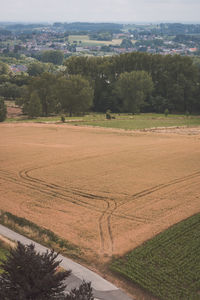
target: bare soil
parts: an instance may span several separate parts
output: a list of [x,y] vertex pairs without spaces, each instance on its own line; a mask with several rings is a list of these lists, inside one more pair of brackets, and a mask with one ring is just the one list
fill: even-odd
[[8,103],[7,106],[7,118],[13,118],[20,117],[22,114],[22,109],[19,107]]
[[0,124],[0,208],[4,210],[25,218],[53,231],[60,236],[79,246],[89,261],[94,262],[104,263],[110,259],[112,255],[122,255],[177,222],[192,215],[200,210],[200,132],[199,128],[177,130],[169,129],[161,129],[150,132],[139,132],[54,124],[12,124]]

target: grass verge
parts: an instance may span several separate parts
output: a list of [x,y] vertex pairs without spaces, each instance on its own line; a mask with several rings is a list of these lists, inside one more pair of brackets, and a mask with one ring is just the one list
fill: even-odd
[[[200,126],[200,116],[195,116],[175,115],[169,115],[166,117],[162,114],[149,113],[136,115],[124,114],[112,114],[112,119],[106,121],[105,114],[101,113],[91,113],[86,115],[82,116],[65,117],[66,124],[94,126],[109,128],[115,128],[119,129],[132,130],[152,128],[162,127],[183,126],[191,127],[192,126]],[[19,118],[8,118],[5,122],[34,122],[38,123],[43,122],[51,122],[60,123],[61,121],[61,116],[44,117],[40,117],[33,119],[29,119],[23,116]]]
[[73,125],[80,125],[95,126],[109,128],[113,128],[129,130],[133,130],[151,128],[166,127],[181,126],[185,126],[189,127],[194,126],[200,126],[200,117],[196,116],[191,116],[187,117],[183,115],[171,115],[167,117],[159,114],[144,114],[132,116],[128,115],[122,115],[118,116],[117,114],[112,114],[115,119],[107,120],[103,119],[89,120],[86,119],[82,122],[73,122]]
[[1,224],[27,237],[33,240],[62,253],[62,254],[72,258],[80,259],[82,260],[81,254],[81,250],[76,246],[61,238],[53,232],[47,229],[40,227],[36,224],[27,220],[27,219],[16,216],[8,212],[2,211],[1,209],[0,214],[0,224]]
[[111,270],[121,275],[127,279],[137,284],[160,299],[165,300],[200,300],[200,218],[200,214],[197,214],[173,226],[168,229],[129,253],[123,257],[113,261],[110,267]]

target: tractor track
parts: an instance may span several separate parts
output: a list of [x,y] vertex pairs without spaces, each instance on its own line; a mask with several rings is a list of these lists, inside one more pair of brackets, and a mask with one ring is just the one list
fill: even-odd
[[[63,191],[71,194],[71,193],[76,196],[83,197],[87,199],[98,200],[103,201],[105,202],[107,207],[106,208],[101,214],[98,220],[98,224],[100,236],[101,246],[101,252],[104,253],[106,249],[105,248],[106,237],[105,236],[105,231],[107,231],[107,234],[108,238],[107,238],[109,245],[109,251],[112,255],[113,249],[113,242],[114,244],[112,230],[110,219],[110,211],[113,211],[112,204],[114,204],[114,208],[118,207],[117,206],[116,200],[111,198],[106,197],[85,192],[74,188],[69,188],[63,187],[59,185],[47,182],[29,175],[29,173],[37,169],[42,168],[40,167],[36,167],[38,168],[33,168],[22,170],[19,173],[19,177],[23,179],[23,180],[27,180],[33,183],[33,182],[54,190],[59,191],[57,195],[60,195],[60,191]],[[97,207],[94,205],[90,205],[94,208]]]
[[[115,210],[114,208],[111,214],[110,217],[118,215],[115,213],[116,209],[125,205],[128,203],[138,199],[149,195],[155,192],[180,183],[186,182],[191,179],[193,179],[200,176],[200,171],[197,171],[189,175],[179,178],[178,178],[167,183],[160,184],[148,189],[146,189],[142,191],[135,194],[131,195],[131,197],[125,198],[125,201],[124,201],[117,206]],[[127,216],[126,214],[125,216]]]
[[[132,195],[124,198],[122,203],[117,204],[116,200],[110,197],[106,197],[86,192],[79,189],[67,187],[63,187],[57,184],[47,182],[41,179],[30,176],[30,172],[31,172],[37,169],[43,168],[43,166],[38,167],[26,169],[21,170],[18,174],[19,178],[13,178],[13,174],[3,170],[0,170],[0,173],[3,174],[2,179],[10,181],[23,186],[30,189],[35,190],[43,194],[59,198],[63,200],[82,207],[101,213],[98,222],[99,231],[101,247],[101,252],[105,253],[106,241],[110,256],[113,253],[114,241],[112,230],[112,217],[124,218],[133,221],[143,223],[143,224],[152,220],[142,217],[116,213],[117,209],[125,205],[130,202],[134,201],[158,191],[166,188],[189,180],[200,176],[200,171],[195,172],[191,174],[171,181],[167,183],[160,184]],[[104,202],[106,204],[106,208],[102,211],[103,210],[97,208],[96,205],[83,200],[84,199],[99,200]],[[78,200],[76,196],[84,198]]]
[[[35,169],[22,170],[18,173],[20,180],[14,177],[8,172],[1,170],[0,171],[3,175],[2,179],[11,181],[17,184],[36,191],[41,193],[47,195],[53,196],[69,202],[101,213],[98,222],[101,246],[101,251],[103,252],[105,251],[104,244],[105,246],[106,234],[108,239],[111,246],[110,246],[113,250],[113,239],[111,225],[108,221],[107,215],[110,208],[110,201],[114,202],[116,206],[116,201],[111,200],[104,197],[78,191],[75,189],[71,189],[59,186],[59,185],[52,184],[40,179],[36,178],[32,178],[28,173]],[[103,201],[106,203],[107,206],[103,213],[101,209],[96,208],[96,205],[87,202],[79,199],[76,199],[70,195],[63,194],[65,193],[70,194],[70,192],[74,196],[84,197],[84,198]],[[107,235],[105,232],[105,227],[107,230]]]

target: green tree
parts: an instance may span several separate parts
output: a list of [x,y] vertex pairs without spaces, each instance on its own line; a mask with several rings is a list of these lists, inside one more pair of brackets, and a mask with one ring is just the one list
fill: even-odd
[[1,97],[0,99],[0,122],[2,122],[6,119],[7,113],[7,109],[4,101]]
[[127,48],[125,49],[132,48],[133,48],[133,44],[131,40],[129,39],[123,39],[120,45],[121,48]]
[[9,67],[6,63],[0,62],[0,75],[8,74],[9,72]]
[[43,253],[44,254],[37,253],[33,244],[25,246],[19,242],[18,243],[17,248],[11,249],[6,261],[4,261],[1,267],[4,271],[1,275],[0,280],[0,298],[6,300],[32,300],[63,299],[59,297],[64,296],[65,285],[62,281],[71,274],[69,271],[61,272],[55,272],[61,261],[56,261],[58,254],[55,254],[54,251]]
[[136,113],[136,112],[140,111],[140,108],[144,102],[147,95],[150,95],[153,89],[153,83],[151,77],[147,72],[143,71],[133,71],[129,73],[127,72],[122,73],[117,81],[115,85],[115,94],[121,101],[122,110],[126,112]]
[[21,91],[20,87],[19,87],[15,84],[8,82],[6,82],[0,85],[0,96],[5,97],[3,98],[11,99],[15,100],[15,99],[20,97],[21,95]]
[[41,116],[42,112],[42,108],[40,99],[37,93],[38,92],[32,92],[32,93],[30,97],[30,101],[27,106],[27,112],[28,116],[32,118],[36,117]]
[[34,63],[29,64],[27,72],[30,76],[36,76],[40,75],[46,71],[47,70],[47,66],[46,68],[45,64],[40,63],[36,62],[32,62]]
[[88,111],[91,106],[92,106],[93,96],[93,90],[90,85],[88,81],[81,76],[79,75],[72,75],[68,77],[60,77],[58,80],[56,88],[57,93],[57,97],[63,111],[65,112],[69,112],[70,116],[72,116],[72,113],[83,112]]
[[25,94],[24,99],[24,103],[29,103],[32,92],[36,91],[40,99],[42,107],[42,115],[47,116],[51,113],[56,111],[57,101],[55,87],[56,89],[56,83],[57,79],[55,75],[50,73],[43,73],[41,76],[33,77],[30,81],[27,87],[27,91]]
[[7,300],[51,300],[55,299],[60,300],[94,300],[91,284],[83,281],[79,287],[74,289],[68,294],[65,293],[66,285],[64,281],[71,273],[71,271],[65,271],[59,272],[58,268],[61,261],[57,260],[58,255],[52,250],[41,254],[36,251],[34,244],[26,245],[26,246],[18,242],[17,247],[10,250],[6,260],[1,260],[1,268],[3,272],[0,277],[0,299]]
[[57,65],[61,65],[63,63],[64,55],[61,51],[57,50],[49,50],[47,51],[43,51],[41,57],[41,61],[43,62],[47,62],[52,63]]

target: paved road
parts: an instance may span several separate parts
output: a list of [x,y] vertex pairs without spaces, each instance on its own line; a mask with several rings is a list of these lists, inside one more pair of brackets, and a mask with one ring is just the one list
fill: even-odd
[[[86,281],[91,281],[92,286],[95,299],[106,300],[134,300],[128,296],[114,285],[95,273],[75,262],[59,254],[58,260],[62,260],[61,265],[65,269],[71,270],[72,274],[67,279],[67,289],[69,290],[72,288],[79,286],[83,279]],[[45,252],[48,248],[45,247],[19,234],[11,230],[4,226],[0,225],[0,234],[10,239],[15,241],[19,241],[24,244],[28,244],[32,243],[35,245],[35,249],[40,252]]]

